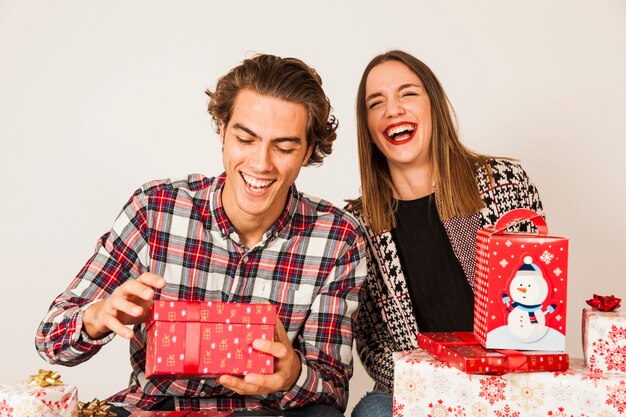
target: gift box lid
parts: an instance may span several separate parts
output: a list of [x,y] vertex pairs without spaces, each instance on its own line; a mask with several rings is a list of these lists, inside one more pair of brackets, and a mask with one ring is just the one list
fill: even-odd
[[523,372],[557,370],[563,371],[569,368],[569,356],[564,353],[533,351],[501,350],[483,348],[471,332],[425,332],[418,335],[418,343],[421,348],[440,359],[467,373],[488,374],[502,375],[511,372]]
[[155,321],[170,322],[216,322],[233,324],[274,325],[276,321],[276,308],[273,304],[236,303],[209,301],[158,300],[156,300],[153,304],[149,313],[146,328],[149,328]]

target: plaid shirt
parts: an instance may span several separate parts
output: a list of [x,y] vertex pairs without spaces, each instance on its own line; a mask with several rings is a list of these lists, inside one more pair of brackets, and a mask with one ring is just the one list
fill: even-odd
[[235,302],[273,303],[277,308],[278,315],[302,363],[301,376],[290,391],[261,396],[241,396],[211,380],[147,380],[145,376],[146,324],[134,325],[135,335],[130,344],[131,375],[129,387],[108,400],[131,410],[148,409],[167,397],[173,397],[177,410],[285,409],[299,407],[312,403],[327,404],[344,411],[347,403],[348,383],[352,373],[352,325],[360,288],[366,274],[364,241],[359,226],[351,216],[326,202],[303,195],[292,186],[283,212],[257,245],[249,249],[242,245],[234,228],[226,216],[221,199],[225,175],[210,179],[194,173],[183,180],[167,180],[151,182],[135,192],[108,233],[102,236],[93,255],[67,289],[55,299],[37,331],[36,346],[40,356],[54,364],[76,365],[88,359],[114,338],[113,332],[99,340],[91,339],[83,329],[83,313],[92,302],[105,298],[119,285],[148,271],[164,277],[168,284],[154,296],[158,299],[199,301],[212,300]]

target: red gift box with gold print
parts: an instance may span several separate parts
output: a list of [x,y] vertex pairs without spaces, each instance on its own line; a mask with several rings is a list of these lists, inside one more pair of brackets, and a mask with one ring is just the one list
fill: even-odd
[[480,345],[471,332],[426,332],[418,334],[418,344],[422,349],[466,373],[475,374],[484,374],[501,375],[512,372],[566,371],[569,366],[569,356],[563,353],[532,351],[500,350],[487,349]]
[[130,417],[231,417],[233,412],[204,411],[202,412],[197,411],[141,411],[130,414]]
[[257,339],[273,340],[276,317],[276,307],[270,304],[251,304],[241,303],[174,301],[156,300],[152,306],[146,326],[147,331],[146,378],[164,377],[177,378],[205,378],[221,374],[244,375],[250,373],[273,374],[273,356],[256,350],[252,346],[252,340]]
[[[474,333],[479,342],[487,348],[499,349],[565,351],[568,261],[568,238],[549,236],[546,221],[538,214],[528,209],[515,209],[503,215],[494,226],[481,229],[477,234],[477,249],[474,309]],[[518,233],[505,231],[508,227],[527,221],[534,223],[539,233]]]

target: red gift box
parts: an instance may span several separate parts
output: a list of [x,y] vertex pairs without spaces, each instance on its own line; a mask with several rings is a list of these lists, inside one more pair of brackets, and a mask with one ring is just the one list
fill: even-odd
[[527,352],[512,350],[497,350],[487,349],[482,346],[471,332],[427,332],[418,334],[418,344],[422,349],[466,373],[500,375],[512,372],[566,371],[569,366],[569,356],[564,353],[542,352],[537,351]]
[[231,417],[233,412],[204,411],[206,412],[188,411],[139,411],[131,414],[130,417]]
[[[478,341],[487,348],[504,349],[556,351],[565,351],[567,282],[568,238],[549,236],[545,220],[538,214],[528,209],[515,209],[503,215],[494,226],[481,229],[477,235],[477,252],[474,309],[474,333]],[[537,226],[538,234],[506,232],[506,228],[524,221],[531,221]]]
[[253,339],[264,339],[273,340],[276,317],[275,305],[268,304],[255,304],[212,302],[166,301],[160,300],[153,303],[147,323],[146,377],[205,378],[221,374],[244,375],[250,373],[273,374],[273,356],[256,350],[252,346]]

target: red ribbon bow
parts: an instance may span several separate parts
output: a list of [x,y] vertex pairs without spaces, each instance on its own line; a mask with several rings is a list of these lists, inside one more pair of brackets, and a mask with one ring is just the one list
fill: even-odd
[[608,312],[612,311],[620,307],[621,299],[613,296],[614,295],[605,296],[601,296],[593,293],[593,298],[585,301],[587,304],[598,310]]

